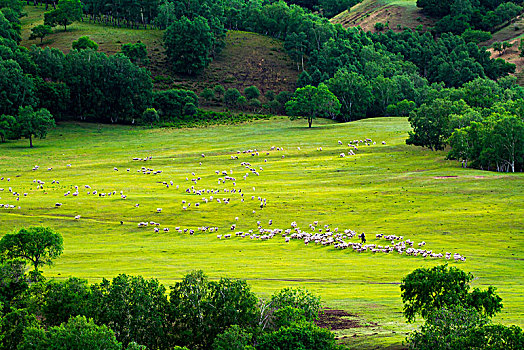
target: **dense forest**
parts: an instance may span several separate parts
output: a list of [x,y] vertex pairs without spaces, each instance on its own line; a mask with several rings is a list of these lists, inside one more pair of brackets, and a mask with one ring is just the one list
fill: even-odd
[[[512,108],[523,104],[524,90],[508,75],[515,72],[515,65],[500,59],[493,59],[485,47],[481,47],[466,33],[439,31],[435,33],[407,30],[372,33],[333,24],[321,14],[332,5],[330,1],[195,0],[183,1],[151,1],[71,0],[33,2],[30,6],[45,6],[49,8],[44,17],[44,24],[32,28],[34,38],[42,38],[56,27],[66,27],[77,21],[88,21],[132,28],[163,28],[165,52],[174,74],[199,75],[225,46],[225,35],[228,30],[250,31],[281,40],[300,74],[296,83],[297,91],[276,91],[262,96],[255,86],[243,92],[218,85],[197,95],[193,91],[177,90],[153,92],[152,76],[147,67],[147,48],[142,43],[126,43],[119,54],[109,56],[97,50],[98,45],[88,38],[80,38],[67,55],[54,48],[34,46],[28,50],[20,46],[20,21],[26,1],[2,0],[0,4],[0,69],[2,73],[0,111],[0,133],[2,141],[30,136],[44,137],[51,123],[39,112],[45,108],[56,120],[74,119],[112,123],[166,124],[174,125],[198,116],[199,120],[216,116],[200,109],[200,101],[220,101],[227,109],[262,111],[308,118],[310,127],[315,117],[325,117],[345,121],[381,116],[410,116],[414,131],[407,143],[438,149],[451,145],[449,157],[461,160],[464,165],[499,171],[523,171],[523,108]],[[515,2],[498,1],[482,2],[458,1],[448,4],[420,0],[418,5],[428,14],[444,18],[457,14],[456,8],[470,3],[472,23],[467,30],[487,29],[482,22],[496,23],[489,18],[497,15],[501,26],[523,11]],[[435,120],[429,120],[425,111],[441,101],[447,105],[459,104],[464,107],[432,115]],[[44,121],[21,129],[17,116],[28,106],[32,108],[31,117]],[[314,93],[318,108],[311,109],[311,98],[301,98],[307,87],[310,94],[317,90],[324,93]],[[461,119],[457,125],[448,120]],[[474,128],[482,137],[473,136]],[[512,125],[511,132],[504,125]]]
[[[192,271],[168,289],[157,280],[121,274],[113,278],[89,285],[88,281],[73,277],[60,281],[44,279],[41,269],[61,256],[64,248],[62,235],[46,227],[31,227],[4,235],[0,241],[0,349],[36,350],[161,349],[265,350],[284,349],[341,350],[346,348],[336,343],[334,333],[315,324],[322,312],[321,298],[302,288],[284,288],[265,299],[256,297],[247,281],[227,278],[212,281],[201,271]],[[407,339],[409,347],[413,349],[464,349],[469,348],[518,350],[524,345],[524,335],[521,328],[492,323],[491,318],[503,309],[502,301],[493,285],[484,290],[469,287],[474,276],[457,268],[443,265],[417,269],[404,277],[400,286],[405,318],[412,323],[418,316],[426,320],[420,331],[412,332]],[[462,321],[456,326],[457,317]],[[29,272],[26,265],[33,267]]]

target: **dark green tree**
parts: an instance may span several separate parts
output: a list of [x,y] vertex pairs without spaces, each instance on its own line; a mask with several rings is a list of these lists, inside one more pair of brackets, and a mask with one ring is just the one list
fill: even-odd
[[0,60],[0,76],[2,77],[0,80],[0,114],[11,115],[15,115],[18,113],[19,107],[34,104],[34,82],[30,75],[24,73],[22,69],[18,63],[12,59],[6,60]]
[[165,287],[155,279],[145,279],[140,276],[129,276],[122,274],[109,281],[105,279],[100,283],[93,285],[89,304],[90,314],[97,324],[104,324],[114,331],[117,339],[126,347],[132,342],[144,345],[151,349],[168,348],[167,328],[169,325],[166,321],[168,305]]
[[209,281],[202,271],[195,271],[185,276],[182,281],[175,284],[171,291],[170,298],[170,322],[174,324],[173,333],[175,343],[195,349],[209,349],[218,335],[224,332],[232,325],[241,325],[245,329],[255,328],[258,319],[257,298],[245,281],[223,278],[218,281]]
[[31,227],[26,229],[24,228],[13,234],[5,234],[0,241],[0,253],[10,259],[21,258],[30,262],[33,266],[35,272],[38,272],[40,267],[44,265],[51,265],[53,260],[61,255],[63,250],[63,240],[60,234],[47,227]]
[[428,104],[424,104],[419,108],[411,113],[408,117],[414,132],[410,132],[406,143],[418,146],[428,147],[432,150],[442,150],[446,143],[447,138],[451,135],[452,130],[449,129],[450,114],[463,114],[469,108],[463,100],[455,102],[445,99],[437,99]]
[[16,121],[15,117],[8,115],[0,115],[0,142],[4,143],[7,139],[12,138],[13,138],[15,133],[16,133]]
[[218,84],[213,89],[213,90],[217,96],[218,99],[221,99],[224,95],[226,90],[225,89],[222,85]]
[[449,305],[430,311],[426,317],[426,321],[419,331],[412,332],[408,338],[408,344],[410,348],[424,350],[467,349],[467,347],[462,347],[459,345],[463,339],[467,337],[471,330],[488,324],[489,320],[481,315],[474,308],[465,308],[460,305]]
[[260,95],[260,93],[259,89],[255,86],[249,86],[244,89],[244,94],[247,99],[250,100],[254,99],[258,99]]
[[57,8],[51,11],[44,13],[44,25],[48,25],[52,27],[59,25],[64,26],[64,31],[67,31],[67,26],[73,23],[82,19],[82,3],[78,0],[60,0]]
[[47,109],[43,108],[36,111],[30,105],[25,107],[20,107],[18,115],[16,118],[17,122],[17,136],[29,139],[30,147],[31,149],[33,146],[33,137],[37,137],[41,139],[45,138],[49,129],[55,126],[55,122],[53,117]]
[[171,64],[176,72],[192,75],[198,74],[208,65],[211,60],[210,54],[214,43],[213,34],[205,18],[199,16],[191,20],[186,17],[183,17],[173,22],[166,31],[164,35],[164,45],[166,49],[166,53]]
[[9,312],[12,302],[25,291],[26,291],[29,285],[28,279],[25,273],[26,269],[26,260],[19,258],[17,259],[11,259],[0,262],[0,314]]
[[47,326],[57,326],[68,321],[71,316],[88,315],[88,304],[91,291],[86,280],[73,277],[62,282],[58,281],[50,281],[46,283],[44,293],[45,302],[42,308],[43,323]]
[[209,88],[205,88],[201,93],[200,96],[204,101],[208,102],[212,101],[215,97],[215,94],[213,90]]
[[30,40],[34,40],[35,39],[40,38],[42,44],[44,37],[52,33],[52,29],[51,26],[47,25],[39,25],[32,28],[31,31],[32,32],[29,38]]
[[286,350],[302,349],[315,350],[335,350],[338,348],[333,333],[326,329],[321,328],[312,323],[306,322],[296,323],[289,326],[283,327],[273,332],[262,334],[258,339],[257,349],[264,350],[271,350],[275,349]]
[[239,98],[241,95],[237,88],[230,88],[225,92],[224,97],[224,103],[229,107],[235,107]]
[[5,349],[17,349],[23,339],[24,332],[29,328],[38,326],[38,322],[36,317],[26,309],[11,308],[3,317],[0,317],[0,348]]

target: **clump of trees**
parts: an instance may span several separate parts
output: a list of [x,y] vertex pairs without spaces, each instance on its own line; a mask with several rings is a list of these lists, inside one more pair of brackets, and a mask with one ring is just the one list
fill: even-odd
[[[105,279],[89,286],[86,280],[71,278],[64,281],[46,280],[41,274],[40,267],[51,262],[60,255],[63,249],[62,236],[48,228],[36,227],[5,235],[0,241],[0,347],[5,348],[32,349],[169,349],[187,347],[193,349],[232,349],[234,343],[240,349],[272,349],[279,348],[336,349],[334,334],[313,324],[321,311],[320,299],[303,289],[286,288],[276,293],[268,300],[259,299],[244,280],[226,278],[211,280],[201,271],[193,271],[185,276],[171,288],[170,294],[158,280],[122,274],[110,280]],[[26,274],[25,263],[30,262],[34,268],[31,274]]]
[[410,113],[409,120],[413,129],[405,143],[427,147],[433,150],[442,150],[449,146],[448,158],[460,160],[464,167],[471,166],[475,168],[505,172],[524,171],[524,90],[517,86],[513,85],[514,78],[506,78],[496,82],[485,79],[477,79],[466,84],[461,89],[444,89],[433,95],[435,99],[422,105]]
[[417,6],[422,8],[423,12],[430,16],[438,19],[434,29],[435,33],[453,32],[451,33],[460,34],[470,29],[492,32],[511,21],[515,17],[521,13],[523,9],[520,1],[508,0],[482,0],[478,1],[466,0],[447,0],[443,1],[431,0],[417,0]]
[[505,326],[498,324],[494,324],[489,320],[502,309],[502,300],[496,293],[494,287],[489,286],[487,290],[480,290],[476,287],[470,292],[470,283],[474,276],[457,268],[442,265],[431,268],[419,268],[404,277],[400,286],[402,299],[404,303],[404,314],[409,323],[414,321],[416,315],[422,316],[425,321],[424,325],[418,330],[411,333],[407,338],[408,348],[413,349],[483,349],[492,348],[519,349],[524,345],[524,335],[521,328],[516,326]]

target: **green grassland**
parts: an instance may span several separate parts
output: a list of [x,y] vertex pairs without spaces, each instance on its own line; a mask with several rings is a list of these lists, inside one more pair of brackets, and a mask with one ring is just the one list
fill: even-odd
[[[315,219],[322,225],[365,232],[369,243],[387,244],[375,238],[376,233],[401,235],[417,242],[425,241],[433,252],[457,252],[466,256],[467,262],[448,262],[475,275],[474,287],[497,286],[505,307],[495,321],[524,326],[524,297],[522,293],[524,265],[524,175],[495,173],[461,168],[458,163],[445,160],[445,153],[404,145],[410,125],[405,118],[377,118],[342,124],[320,119],[309,130],[304,121],[290,121],[285,117],[238,125],[188,129],[160,129],[75,123],[61,124],[43,140],[36,140],[34,149],[29,149],[27,139],[0,145],[0,189],[0,202],[16,205],[21,209],[0,209],[0,234],[31,225],[48,225],[63,235],[65,250],[54,266],[44,269],[48,278],[84,277],[92,282],[124,273],[158,278],[164,284],[171,285],[192,269],[202,269],[213,279],[225,276],[246,279],[261,297],[287,286],[301,286],[319,294],[327,306],[350,311],[362,326],[337,332],[340,338],[353,347],[373,348],[400,347],[405,335],[417,325],[406,325],[401,315],[402,306],[399,285],[401,278],[416,268],[433,266],[444,261],[402,255],[361,253],[294,240],[287,244],[279,235],[268,241],[234,238],[218,240],[216,233],[177,233],[175,227],[196,229],[201,226],[218,226],[220,234],[231,233],[230,226],[236,222],[236,231],[256,230],[258,220],[268,229],[268,220],[273,219],[272,228],[288,229],[294,220],[304,231]],[[184,192],[193,185],[198,189],[242,189],[246,201],[241,203],[239,194],[219,192],[214,198],[231,198],[230,204],[212,202],[204,204],[200,196]],[[339,157],[351,139],[375,139],[376,145],[360,146],[355,156]],[[152,227],[137,228],[139,221],[156,221],[171,231],[155,233]],[[231,181],[218,185],[216,170],[231,172],[236,179],[236,187]],[[240,162],[248,162],[261,174],[242,177],[248,171]],[[101,192],[117,191],[115,196],[103,197],[86,194],[94,190]],[[164,172],[156,175],[137,172],[142,166]],[[259,156],[241,152],[236,160],[230,158],[239,151],[257,148]],[[183,210],[182,200],[202,205]],[[63,193],[75,191],[74,185],[79,187],[79,195],[65,197]],[[267,206],[260,210],[258,196],[267,199]],[[8,187],[22,195],[19,202],[8,191]],[[45,181],[44,189],[38,189],[34,180]],[[147,156],[154,157],[148,161],[132,161]],[[284,147],[284,151],[270,150],[271,146]],[[166,188],[163,182],[181,186]],[[202,177],[195,186],[190,179]],[[121,190],[128,198],[120,198]],[[55,209],[57,201],[64,205]]]
[[226,88],[236,88],[242,92],[244,88],[253,85],[257,86],[262,93],[272,90],[277,93],[281,91],[293,91],[298,75],[296,67],[284,50],[282,41],[276,40],[259,34],[236,31],[229,31],[226,38],[226,45],[223,51],[215,58],[201,75],[196,77],[183,76],[172,73],[163,46],[163,31],[154,29],[138,29],[120,28],[96,23],[91,23],[86,19],[82,22],[76,22],[69,26],[65,33],[62,26],[54,28],[54,33],[44,38],[42,45],[39,39],[29,40],[31,29],[35,26],[43,23],[45,7],[25,6],[27,16],[22,18],[22,45],[29,48],[33,45],[55,47],[66,53],[70,51],[72,43],[80,37],[86,35],[99,44],[99,51],[109,54],[114,54],[120,51],[123,44],[141,41],[146,45],[150,62],[146,67],[151,71],[155,88],[159,89],[178,88],[189,89],[199,93],[207,87],[213,88],[216,84],[221,84]]

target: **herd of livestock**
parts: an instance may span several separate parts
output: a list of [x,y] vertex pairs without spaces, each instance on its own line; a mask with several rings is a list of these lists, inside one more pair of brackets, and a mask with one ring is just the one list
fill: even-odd
[[[303,228],[293,221],[287,227],[275,228],[272,219],[262,222],[253,218],[252,228],[248,230],[236,230],[239,217],[235,217],[230,227],[219,227],[215,225],[207,225],[196,228],[162,225],[151,218],[135,223],[136,227],[143,229],[151,229],[155,232],[173,232],[181,234],[214,233],[218,239],[246,239],[265,241],[276,238],[281,238],[283,242],[302,241],[305,246],[311,244],[330,246],[341,250],[348,249],[358,253],[386,254],[397,253],[415,257],[453,259],[457,261],[466,261],[465,257],[458,253],[432,251],[425,247],[425,242],[416,243],[401,236],[382,234],[376,234],[373,242],[369,242],[364,232],[359,234],[351,229],[340,229],[314,221]],[[284,148],[275,146],[265,151],[250,148],[227,156],[233,161],[245,158],[237,164],[242,169],[237,177],[231,165],[228,170],[215,170],[214,175],[217,186],[210,185],[208,180],[206,186],[199,185],[203,178],[196,170],[189,172],[187,177],[177,184],[172,180],[159,181],[157,176],[153,183],[180,191],[184,198],[180,203],[180,210],[184,211],[198,209],[211,204],[226,205],[233,201],[250,202],[250,212],[255,214],[267,206],[268,200],[262,195],[256,195],[256,188],[251,186],[240,188],[249,182],[247,178],[263,174],[264,167],[260,165],[253,165],[251,159],[264,158],[260,163],[267,164],[269,155],[280,152],[276,158],[285,158]],[[20,200],[30,195],[31,191],[17,191],[11,178],[0,176],[0,203],[7,201],[1,197],[8,197],[9,203],[0,204],[0,209],[14,210],[21,209]],[[97,197],[115,197],[128,202],[134,196],[123,191],[98,191],[93,184],[73,185],[71,189],[61,194],[62,197],[92,196]],[[347,150],[339,154],[340,158],[355,156],[360,147],[372,146],[378,144],[370,138],[362,140],[354,140],[347,142]],[[151,166],[140,166],[137,170],[113,168],[113,172],[123,171],[143,175],[167,175],[162,169],[155,169]],[[37,190],[47,190],[46,194],[51,192],[45,181],[36,178],[32,180]],[[131,162],[152,162],[153,156],[134,157]],[[151,216],[163,212],[162,207],[158,206],[151,210]],[[59,209],[65,204],[59,199],[54,205],[54,209]],[[199,154],[198,159],[199,166],[206,158],[206,154]],[[40,166],[36,165],[31,170],[35,173],[41,172]],[[60,180],[53,179],[49,181],[53,185],[60,185]],[[130,207],[140,208],[140,203],[134,201]],[[75,220],[80,220],[82,216],[78,214],[71,217]],[[52,172],[54,168],[50,167],[43,171]],[[339,146],[345,147],[343,141],[338,141]],[[322,147],[316,147],[318,152],[322,152]],[[72,164],[67,164],[66,168],[71,168]],[[381,145],[387,144],[382,140]],[[72,202],[67,204],[73,206]]]

